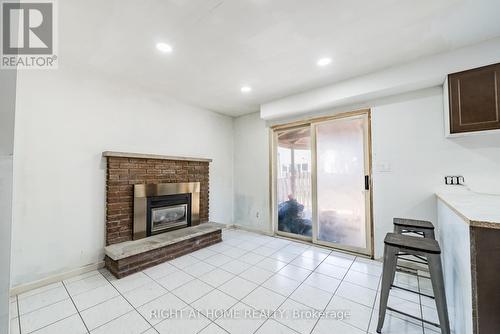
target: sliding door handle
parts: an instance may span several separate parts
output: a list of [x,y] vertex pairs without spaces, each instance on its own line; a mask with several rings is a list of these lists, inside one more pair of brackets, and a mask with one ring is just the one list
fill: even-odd
[[365,175],[365,190],[369,190],[370,188],[370,179],[369,175]]

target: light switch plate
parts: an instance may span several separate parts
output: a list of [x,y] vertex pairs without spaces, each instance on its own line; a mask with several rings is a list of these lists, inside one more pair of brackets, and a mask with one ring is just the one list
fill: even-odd
[[386,173],[391,172],[392,172],[392,168],[390,163],[388,162],[381,162],[376,164],[376,169],[375,167],[376,172]]

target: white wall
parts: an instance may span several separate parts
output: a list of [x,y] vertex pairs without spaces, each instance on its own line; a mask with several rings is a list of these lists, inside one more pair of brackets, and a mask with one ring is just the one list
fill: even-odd
[[[434,192],[443,186],[445,175],[463,175],[468,185],[474,190],[481,191],[484,183],[495,183],[500,186],[500,134],[448,139],[444,137],[443,98],[442,89],[439,87],[376,102],[372,110],[372,136],[374,173],[373,177],[374,201],[374,218],[376,255],[381,256],[384,235],[391,229],[392,217],[398,216],[429,219],[436,223],[437,216]],[[389,164],[392,172],[380,172],[380,164]]]
[[15,112],[16,71],[10,70],[1,70],[0,73],[0,334],[5,334],[9,332],[9,299],[11,256],[11,238],[12,216],[12,191],[13,173],[12,169],[13,159],[14,118]]
[[238,117],[234,121],[234,223],[252,229],[256,229],[264,231],[271,231],[269,212],[269,130],[266,126],[265,121],[261,120],[258,113],[254,113]]
[[[373,200],[375,243],[376,258],[383,255],[383,239],[386,233],[392,230],[392,218],[396,216],[429,219],[435,222],[437,218],[434,191],[442,187],[444,175],[464,175],[468,185],[478,192],[495,183],[500,187],[500,134],[447,139],[444,135],[443,94],[441,86],[384,99],[367,102],[362,105],[354,106],[322,113],[322,115],[368,107],[372,107],[373,185]],[[244,142],[259,142],[265,129],[265,121],[255,121],[253,115],[237,118],[235,129],[236,137],[244,135]],[[265,197],[269,192],[267,173],[257,173],[251,168],[235,171],[235,179],[248,180],[249,186],[241,187],[239,193],[245,193],[245,189],[253,189],[252,185],[260,185],[259,192]],[[269,151],[249,146],[244,146],[251,152],[253,161],[268,160]],[[390,165],[390,171],[381,171],[381,165]],[[255,200],[244,207],[257,206]],[[235,153],[235,167],[240,163]],[[237,195],[235,207],[240,206]],[[320,116],[309,114],[302,117]],[[252,190],[248,193],[257,194],[256,190]],[[269,228],[270,222],[264,228]]]
[[209,111],[185,105],[162,96],[154,96],[140,91],[135,87],[125,87],[111,82],[97,81],[61,69],[53,71],[26,71],[19,75],[15,137],[13,254],[12,285],[17,285],[102,261],[105,238],[105,162],[100,153],[106,150],[213,158],[210,168],[210,220],[231,224],[233,208],[233,144],[232,119]]

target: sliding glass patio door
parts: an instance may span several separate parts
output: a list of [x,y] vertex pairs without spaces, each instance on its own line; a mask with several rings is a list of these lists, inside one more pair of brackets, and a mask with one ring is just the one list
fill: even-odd
[[274,133],[274,164],[273,173],[274,189],[273,198],[275,230],[277,234],[310,240],[315,243],[369,255],[372,254],[370,167],[369,110],[310,122],[291,128],[278,129]]
[[371,254],[370,207],[370,198],[368,120],[368,115],[364,114],[313,124],[316,144],[315,203],[315,227],[314,241],[318,243],[366,254]]

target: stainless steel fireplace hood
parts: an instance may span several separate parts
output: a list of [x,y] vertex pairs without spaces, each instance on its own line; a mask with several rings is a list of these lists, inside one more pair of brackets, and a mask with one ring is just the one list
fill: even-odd
[[185,183],[170,183],[148,184],[138,184],[134,185],[134,212],[133,235],[133,240],[144,238],[147,236],[147,205],[149,196],[150,197],[183,194],[191,194],[191,226],[199,225],[200,221],[199,213],[200,209],[200,182],[189,182]]

